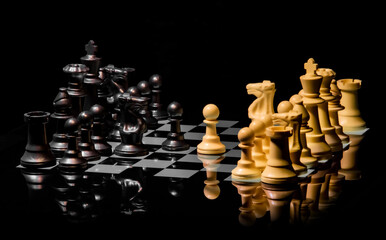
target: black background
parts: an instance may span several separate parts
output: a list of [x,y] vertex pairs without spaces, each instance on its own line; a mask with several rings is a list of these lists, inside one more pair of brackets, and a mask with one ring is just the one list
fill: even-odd
[[102,66],[113,64],[118,67],[135,67],[136,73],[130,84],[136,85],[138,81],[147,79],[156,72],[163,77],[162,101],[165,106],[172,101],[178,101],[184,106],[184,118],[194,122],[203,121],[202,108],[209,103],[215,103],[220,109],[220,119],[248,121],[247,108],[256,97],[247,95],[245,87],[248,83],[270,80],[276,83],[275,108],[280,101],[286,100],[301,89],[299,77],[304,74],[303,64],[312,56],[320,67],[332,68],[337,74],[337,79],[348,78],[360,78],[363,82],[359,94],[360,111],[370,130],[364,143],[368,152],[362,153],[361,167],[364,171],[365,188],[358,193],[358,197],[342,211],[347,217],[342,220],[364,219],[360,222],[348,221],[355,226],[380,226],[372,225],[374,218],[383,216],[384,207],[380,200],[373,202],[374,197],[384,186],[383,172],[384,166],[384,156],[382,152],[384,95],[385,19],[381,12],[382,6],[372,5],[368,3],[308,3],[304,5],[285,4],[274,2],[270,5],[218,1],[153,3],[148,1],[115,3],[109,1],[84,5],[68,2],[56,5],[34,3],[30,5],[13,4],[3,8],[3,13],[8,13],[7,17],[2,16],[2,51],[3,65],[0,88],[1,123],[0,130],[2,145],[7,144],[15,129],[23,124],[23,113],[35,110],[52,111],[52,102],[60,88],[67,85],[62,68],[69,63],[80,63],[80,57],[85,55],[84,45],[92,38],[99,47],[97,55],[102,58]]
[[165,106],[172,101],[180,101],[184,107],[185,118],[202,119],[202,108],[208,103],[218,104],[223,119],[247,119],[247,108],[255,97],[247,95],[245,87],[248,83],[270,80],[276,83],[275,105],[301,90],[299,77],[304,73],[303,64],[312,56],[321,67],[331,68],[337,72],[337,78],[360,78],[363,82],[360,97],[361,110],[366,121],[372,121],[369,106],[374,105],[375,89],[381,89],[383,44],[385,38],[382,29],[384,18],[378,14],[378,6],[357,5],[336,5],[327,3],[302,6],[277,4],[271,6],[219,1],[154,3],[145,1],[130,2],[125,5],[111,2],[85,5],[69,3],[56,6],[45,5],[15,6],[3,10],[12,12],[11,17],[3,20],[3,59],[7,60],[2,76],[1,87],[2,124],[0,133],[4,134],[23,123],[23,113],[34,110],[52,111],[52,102],[60,87],[68,85],[62,68],[69,63],[80,63],[80,57],[85,55],[84,45],[91,39],[95,41],[99,48],[97,55],[102,58],[102,67],[111,64],[120,67],[135,67],[136,73],[130,84],[135,85],[138,81],[147,79],[156,72],[163,77],[163,90],[162,101]]

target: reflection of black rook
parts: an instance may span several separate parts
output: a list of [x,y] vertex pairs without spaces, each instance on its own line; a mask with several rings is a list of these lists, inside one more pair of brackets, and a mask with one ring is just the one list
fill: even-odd
[[25,152],[21,158],[21,165],[25,167],[46,167],[55,165],[56,161],[55,157],[52,153],[47,141],[46,129],[46,125],[48,122],[50,113],[41,111],[32,111],[24,114],[24,120],[28,125],[28,137],[27,144],[25,148]]
[[147,129],[146,123],[141,116],[139,116],[138,112],[146,102],[145,100],[140,97],[132,96],[128,93],[125,93],[119,96],[119,103],[121,116],[121,120],[119,130],[121,138],[121,143],[114,150],[114,154],[122,156],[140,156],[148,154],[147,148],[143,145],[142,140],[143,134]]

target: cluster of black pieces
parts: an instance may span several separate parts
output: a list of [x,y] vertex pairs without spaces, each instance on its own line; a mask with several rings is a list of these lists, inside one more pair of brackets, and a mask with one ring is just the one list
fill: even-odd
[[[142,156],[150,153],[142,141],[143,135],[148,129],[155,129],[159,126],[158,121],[169,118],[171,128],[166,140],[162,144],[163,149],[171,151],[179,151],[188,149],[189,145],[185,142],[180,126],[183,110],[181,104],[174,102],[170,103],[166,111],[162,109],[162,105],[160,99],[162,82],[159,74],[152,75],[148,81],[141,81],[135,86],[129,87],[128,76],[136,70],[132,68],[118,68],[111,64],[104,67],[100,67],[101,58],[96,56],[97,47],[92,40],[85,46],[87,54],[80,58],[81,64],[69,64],[62,69],[67,76],[68,87],[61,87],[53,102],[54,114],[38,111],[26,113],[24,117],[28,127],[28,139],[24,154],[21,159],[21,165],[25,167],[48,167],[56,164],[56,159],[59,159],[59,168],[67,170],[75,170],[87,168],[87,161],[98,160],[102,156],[109,156],[113,153],[122,157]],[[55,121],[56,129],[51,142],[47,143],[46,126],[50,118]],[[107,140],[120,142],[114,150]]]

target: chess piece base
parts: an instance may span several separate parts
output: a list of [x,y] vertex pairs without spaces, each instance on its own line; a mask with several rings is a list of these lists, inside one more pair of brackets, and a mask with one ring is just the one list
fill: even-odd
[[131,157],[134,156],[143,156],[148,154],[149,153],[147,149],[146,149],[144,145],[138,145],[126,144],[120,143],[114,150],[114,154],[118,155],[119,156]]
[[63,157],[64,153],[66,150],[68,146],[68,142],[65,134],[54,134],[53,137],[53,139],[49,144],[52,152],[56,158],[60,158]]
[[297,185],[296,182],[292,183],[278,184],[269,184],[262,182],[261,185],[263,189],[266,194],[269,204],[270,208],[270,216],[272,224],[288,224],[290,215],[290,204],[292,197]]
[[164,141],[162,145],[162,149],[169,151],[181,151],[188,150],[190,146],[183,140],[174,140],[168,139]]
[[94,146],[96,151],[102,156],[110,156],[112,153],[112,148],[110,144],[106,143],[98,143],[94,142]]
[[311,151],[312,156],[318,158],[318,160],[322,160],[329,159],[332,157],[331,149],[327,143],[326,143],[324,138],[324,134],[308,134],[306,135],[307,139],[307,143],[308,147]]
[[64,169],[69,171],[76,170],[85,169],[87,166],[87,162],[83,157],[79,157],[78,153],[74,152],[73,153],[69,152],[66,152],[64,157],[59,160],[59,168]]
[[20,162],[22,166],[29,168],[40,168],[54,166],[56,163],[54,155],[50,152],[38,152],[26,151],[21,158]]
[[54,156],[51,151],[49,144],[47,143],[46,128],[46,123],[48,123],[50,113],[46,112],[40,111],[32,111],[24,114],[24,120],[28,125],[28,138],[24,153],[20,160],[21,165],[25,167],[45,167],[52,166],[56,164],[56,160]]
[[201,154],[220,154],[225,153],[226,149],[225,145],[220,142],[220,138],[217,136],[205,136],[204,135],[203,140],[197,147],[197,152]]

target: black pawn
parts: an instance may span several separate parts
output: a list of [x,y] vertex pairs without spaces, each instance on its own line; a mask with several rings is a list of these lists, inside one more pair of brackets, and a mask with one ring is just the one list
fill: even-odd
[[140,81],[137,86],[138,91],[139,89],[140,94],[146,102],[143,107],[143,108],[140,112],[141,116],[143,117],[147,124],[148,129],[156,129],[158,126],[158,120],[155,118],[153,116],[150,110],[149,109],[149,103],[151,99],[151,91],[149,83],[146,81]]
[[72,117],[67,120],[64,125],[64,128],[66,132],[66,136],[68,140],[68,147],[63,156],[59,161],[59,168],[66,171],[79,170],[83,169],[87,167],[87,160],[81,156],[81,151],[79,150],[77,138],[78,136],[79,122],[76,118]]
[[53,154],[47,141],[46,129],[46,125],[48,122],[50,113],[41,111],[32,111],[24,114],[24,121],[28,124],[28,129],[27,144],[25,148],[25,151],[20,161],[21,165],[25,167],[39,168],[52,166],[56,164],[56,160]]
[[120,108],[121,118],[119,129],[120,134],[121,138],[121,142],[114,150],[114,154],[121,156],[142,156],[148,154],[147,148],[143,145],[142,140],[143,134],[147,129],[146,123],[142,117],[140,116],[138,112],[144,104],[144,100],[140,97],[135,96],[131,96],[129,92],[127,92],[119,96],[119,104]]
[[152,96],[152,100],[150,104],[150,109],[152,113],[152,116],[158,120],[162,120],[167,119],[168,115],[167,112],[162,109],[162,106],[160,98],[161,94],[161,89],[162,83],[161,76],[157,74],[155,74],[150,77],[149,82],[149,83],[151,87]]
[[53,102],[54,112],[51,117],[56,123],[56,130],[53,136],[53,140],[49,143],[52,151],[56,158],[61,158],[68,146],[68,142],[66,137],[66,133],[64,129],[64,125],[67,119],[72,118],[71,111],[72,111],[71,106],[71,101],[67,92],[66,88],[61,87],[59,91]]
[[103,107],[104,106],[98,105],[100,104],[96,104],[92,106],[90,110],[94,118],[94,122],[93,123],[91,139],[94,145],[96,151],[98,151],[100,155],[104,156],[108,156],[112,154],[112,146],[108,143],[107,142],[106,136],[104,134],[105,122],[104,124],[105,118],[105,111]]
[[182,120],[183,109],[180,103],[174,101],[168,105],[167,111],[169,116],[170,126],[170,131],[167,136],[167,138],[162,144],[162,149],[170,151],[181,151],[189,149],[189,144],[185,141],[183,133],[181,132],[180,123]]
[[80,150],[83,157],[88,161],[96,160],[100,159],[100,154],[96,151],[93,143],[91,139],[91,130],[93,123],[93,117],[91,112],[89,111],[82,111],[78,116],[78,120],[80,124],[80,140],[78,144]]

